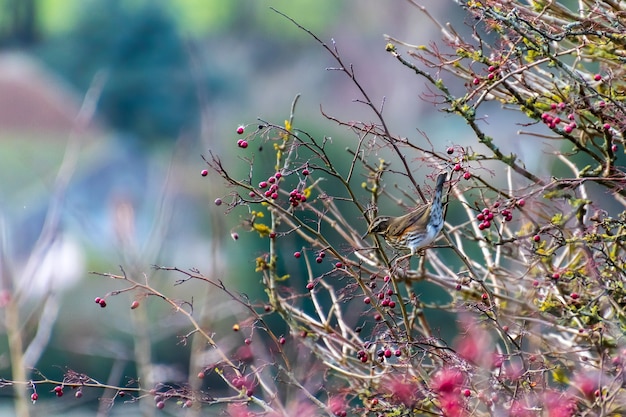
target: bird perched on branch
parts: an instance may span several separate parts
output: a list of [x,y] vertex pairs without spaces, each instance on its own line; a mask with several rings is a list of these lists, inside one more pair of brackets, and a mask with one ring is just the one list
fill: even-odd
[[444,223],[443,186],[447,178],[447,173],[441,173],[437,178],[433,200],[429,203],[419,205],[412,211],[399,217],[385,216],[378,216],[370,224],[367,232],[363,238],[370,234],[380,234],[392,248],[401,251],[410,250],[409,257],[431,244],[437,238],[443,227]]

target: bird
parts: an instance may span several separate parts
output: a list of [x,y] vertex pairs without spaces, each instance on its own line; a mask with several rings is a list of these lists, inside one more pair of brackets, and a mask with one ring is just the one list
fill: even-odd
[[410,251],[409,255],[401,257],[398,260],[415,255],[420,250],[431,244],[437,237],[443,228],[444,222],[443,186],[447,178],[447,173],[440,173],[437,178],[433,200],[429,203],[417,205],[412,211],[399,217],[385,216],[378,216],[371,222],[363,238],[371,234],[381,235],[387,244],[398,251]]

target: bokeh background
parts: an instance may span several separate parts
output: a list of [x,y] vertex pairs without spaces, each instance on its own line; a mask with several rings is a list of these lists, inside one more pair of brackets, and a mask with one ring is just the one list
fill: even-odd
[[[319,108],[343,120],[371,120],[373,116],[363,105],[354,102],[359,93],[343,73],[327,69],[337,65],[319,44],[269,7],[287,14],[329,44],[333,39],[345,62],[352,64],[360,82],[382,106],[393,133],[421,140],[423,132],[445,144],[463,144],[464,127],[460,121],[440,113],[419,95],[425,92],[423,82],[386,53],[384,33],[417,45],[440,39],[437,28],[409,2],[369,0],[169,0],[0,0],[0,246],[2,282],[0,307],[18,299],[26,364],[55,379],[68,369],[86,373],[102,382],[122,385],[136,373],[136,335],[142,332],[151,343],[149,361],[154,371],[154,380],[184,381],[190,369],[187,347],[178,342],[186,323],[156,300],[143,300],[140,319],[128,308],[135,295],[125,294],[108,299],[108,308],[101,309],[92,300],[122,286],[118,283],[88,271],[120,273],[120,267],[137,279],[149,279],[151,284],[184,300],[208,291],[192,283],[174,287],[176,276],[153,273],[152,264],[196,268],[253,297],[262,295],[254,269],[254,255],[262,250],[252,234],[233,242],[229,235],[240,219],[211,203],[229,193],[216,175],[200,176],[209,149],[228,162],[238,160],[236,128],[241,124],[256,127],[258,117],[281,125],[287,117],[295,94],[301,94],[296,113],[296,126],[316,136],[332,136],[338,143],[354,141],[353,135],[323,118]],[[97,396],[58,399],[45,390],[31,410],[32,415],[92,415],[99,408]],[[425,1],[433,17],[467,29],[462,12],[451,2]],[[7,315],[0,309],[3,333],[0,343],[0,377],[11,379]],[[0,389],[0,415],[12,415],[13,392],[9,387]],[[100,414],[121,415],[150,412],[121,404]],[[487,129],[504,133],[503,120],[494,120]],[[216,304],[217,310],[230,315],[231,304]]]

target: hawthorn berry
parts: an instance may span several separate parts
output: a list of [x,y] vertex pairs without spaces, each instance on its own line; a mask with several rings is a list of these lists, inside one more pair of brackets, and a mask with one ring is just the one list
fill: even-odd
[[534,242],[539,242],[541,240],[541,236],[539,235],[534,235],[532,239],[533,239]]
[[208,175],[208,170],[204,169],[201,172],[201,176],[205,177],[206,176]]
[[243,125],[240,125],[236,130],[237,134],[241,134],[240,135],[244,133],[245,129]]
[[446,151],[448,155],[449,153],[449,155],[453,153],[454,153],[454,148],[452,147],[448,147]]
[[305,169],[302,170],[302,174],[303,176],[307,176],[311,173],[310,172],[309,170],[305,168]]
[[214,203],[216,206],[220,206],[222,204],[222,200],[220,198],[216,198],[214,201]]
[[156,402],[156,408],[159,409],[163,409],[165,406],[165,402],[163,401],[160,401]]
[[467,172],[464,172],[463,176],[465,180],[469,180],[471,177],[471,173],[469,171],[465,171]]
[[99,304],[101,308],[105,308],[106,306],[107,305],[105,300],[103,299],[102,298],[99,302]]
[[597,81],[601,81],[602,79],[602,75],[600,74],[595,74],[594,76],[594,80]]
[[301,252],[297,251],[295,252],[294,253],[294,257],[297,259],[301,257]]
[[31,400],[34,404],[38,399],[38,394],[36,393],[32,393],[31,396]]
[[136,300],[134,300],[131,304],[130,308],[133,309],[135,309],[139,307],[139,302]]

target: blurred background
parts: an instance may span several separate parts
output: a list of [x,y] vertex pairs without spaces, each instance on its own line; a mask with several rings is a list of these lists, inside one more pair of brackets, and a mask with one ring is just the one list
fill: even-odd
[[[296,94],[301,94],[294,124],[315,136],[331,136],[338,141],[354,141],[353,135],[321,117],[320,109],[343,120],[372,120],[373,114],[353,100],[361,97],[344,74],[326,69],[337,65],[328,53],[308,35],[269,8],[274,7],[312,31],[326,43],[334,40],[345,62],[352,64],[358,77],[375,102],[384,103],[386,119],[395,134],[421,139],[418,128],[447,144],[460,144],[461,121],[438,113],[433,105],[420,99],[425,84],[385,52],[385,33],[414,44],[440,40],[440,32],[408,2],[383,2],[375,0],[255,0],[0,0],[0,257],[2,274],[0,303],[4,334],[0,343],[0,377],[12,379],[8,336],[17,330],[23,335],[24,363],[51,378],[60,378],[67,369],[86,373],[104,383],[123,385],[135,374],[136,334],[146,332],[154,381],[185,380],[190,368],[186,347],[178,343],[186,323],[155,300],[145,300],[140,318],[133,318],[128,307],[137,294],[125,294],[107,299],[108,308],[102,309],[92,300],[124,285],[88,271],[121,273],[120,266],[137,280],[145,276],[155,288],[172,291],[176,276],[153,273],[152,264],[198,269],[253,297],[261,294],[253,258],[262,248],[258,238],[244,235],[235,243],[229,235],[240,219],[213,205],[213,199],[229,194],[217,175],[199,176],[206,166],[201,157],[211,150],[227,161],[237,160],[236,129],[241,124],[256,127],[259,118],[282,125]],[[79,414],[98,407],[97,394],[79,401],[69,397],[60,401],[46,390],[31,415]],[[462,11],[451,2],[426,2],[433,17],[464,27]],[[0,388],[0,407],[6,415],[12,415],[13,390]],[[188,299],[202,288],[192,283],[176,287],[176,297]],[[4,307],[17,304],[20,318],[12,323]],[[127,415],[133,405],[116,405],[109,414]],[[502,131],[497,123],[489,128]]]

